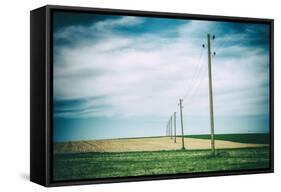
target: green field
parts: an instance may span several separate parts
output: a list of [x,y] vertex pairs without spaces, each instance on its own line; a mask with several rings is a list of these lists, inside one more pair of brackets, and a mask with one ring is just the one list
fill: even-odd
[[[257,133],[251,134],[253,133],[248,133],[250,134],[215,134],[215,139],[217,140],[234,141],[232,142],[246,143],[265,144],[269,144],[269,134]],[[210,135],[188,135],[184,137],[190,138],[205,139],[210,139]]]
[[269,147],[263,147],[261,148],[227,149],[217,150],[217,156],[215,157],[211,156],[210,150],[177,150],[167,151],[145,152],[133,152],[111,153],[84,153],[62,154],[54,154],[54,168],[53,177],[55,181],[79,179],[88,179],[114,177],[150,175],[181,173],[206,172],[212,171],[235,170],[250,169],[265,168],[269,167]]

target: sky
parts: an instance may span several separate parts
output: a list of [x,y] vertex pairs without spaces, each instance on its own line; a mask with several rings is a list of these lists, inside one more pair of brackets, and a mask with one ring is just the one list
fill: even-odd
[[212,63],[213,96],[215,133],[269,133],[269,26],[264,24],[215,21],[208,21],[143,17],[91,14],[93,13],[54,12],[53,19],[53,49],[54,89],[53,93],[54,141],[64,141],[157,136],[162,136],[166,134],[166,124],[171,115],[176,111],[177,134],[181,134],[179,126],[179,99],[184,98],[183,118],[185,134],[210,134],[210,120],[208,82],[207,33],[214,37],[211,41]]

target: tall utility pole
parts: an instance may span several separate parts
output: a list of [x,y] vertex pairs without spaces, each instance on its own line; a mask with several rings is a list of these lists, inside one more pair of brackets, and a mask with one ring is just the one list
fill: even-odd
[[181,123],[182,137],[182,149],[185,149],[184,141],[184,137],[183,124],[182,107],[183,109],[182,103],[183,99],[180,98],[179,102],[180,110],[180,115]]
[[166,125],[166,137],[167,135],[167,123]]
[[167,121],[166,128],[166,136],[168,136],[168,123]]
[[169,132],[169,138],[171,134],[171,127],[170,118],[168,122]]
[[170,134],[170,139],[174,138],[173,137],[173,132],[172,134],[173,130],[172,119],[172,115],[170,118],[170,127],[171,125]]
[[169,137],[170,136],[170,132],[169,121],[167,123],[167,136]]
[[169,120],[167,124],[168,128],[168,138],[170,135],[170,125]]
[[[214,124],[213,107],[213,100],[212,83],[212,74],[211,57],[211,43],[210,34],[207,35],[208,47],[208,69],[209,87],[209,93],[210,111],[210,118],[211,136],[211,142],[212,152],[214,156],[215,154],[215,149],[214,132]],[[214,36],[213,37],[214,39]]]
[[174,112],[174,143],[176,143],[176,112]]
[[169,129],[168,125],[169,125],[167,121],[166,130],[166,134],[167,138],[169,135]]

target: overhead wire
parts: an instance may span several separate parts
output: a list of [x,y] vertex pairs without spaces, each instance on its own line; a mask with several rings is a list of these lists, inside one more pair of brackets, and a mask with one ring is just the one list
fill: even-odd
[[196,79],[201,71],[202,65],[201,66],[201,61],[204,50],[205,49],[201,49],[200,55],[198,61],[195,63],[197,63],[195,71],[192,76],[192,77],[188,82],[187,90],[183,96],[184,99],[189,93],[193,84],[194,84],[195,79]]
[[189,94],[184,96],[184,99],[192,97],[199,87],[199,86],[201,83],[205,72],[207,68],[207,66],[203,65],[202,66],[196,78],[196,80],[193,85],[195,85],[191,88],[191,92],[190,90]]

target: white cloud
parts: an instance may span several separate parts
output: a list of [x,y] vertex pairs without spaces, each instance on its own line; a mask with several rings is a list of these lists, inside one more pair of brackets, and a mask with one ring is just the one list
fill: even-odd
[[122,17],[119,19],[112,19],[104,21],[100,21],[92,25],[92,28],[95,30],[102,31],[106,30],[106,31],[113,28],[117,27],[126,26],[126,27],[130,26],[134,26],[142,23],[142,19],[138,17],[135,17],[132,16],[128,17]]
[[[119,26],[133,26],[143,23],[139,18],[131,17],[121,17],[123,18],[98,22],[88,27],[73,26],[60,31],[56,36],[65,38],[78,31],[84,33],[96,31],[102,31],[103,37],[98,41],[89,38],[86,43],[78,43],[70,47],[60,47],[57,51],[54,67],[55,76],[54,89],[55,98],[62,100],[80,99],[103,96],[102,100],[90,102],[85,107],[99,104],[111,106],[104,111],[97,111],[94,107],[75,114],[84,117],[101,115],[110,116],[120,115],[125,116],[165,116],[169,115],[178,108],[177,103],[179,98],[185,94],[187,89],[197,88],[192,91],[191,97],[185,99],[185,113],[193,115],[208,115],[208,100],[207,67],[206,52],[204,51],[201,61],[202,71],[197,79],[190,87],[186,87],[197,68],[202,47],[200,41],[206,39],[205,35],[192,41],[190,36],[199,30],[206,31],[212,27],[211,23],[194,21],[178,29],[179,37],[168,39],[158,34],[131,36],[111,33],[112,29]],[[223,51],[221,55],[235,52],[240,56],[233,58],[226,58],[218,56],[214,58],[213,69],[214,98],[216,115],[264,113],[263,108],[259,106],[264,104],[259,101],[268,95],[258,96],[265,91],[261,87],[268,79],[266,70],[260,68],[268,65],[267,55],[258,50],[254,50],[241,46],[234,46]],[[72,116],[72,114],[63,114],[67,116]],[[252,105],[255,100],[256,104]]]

